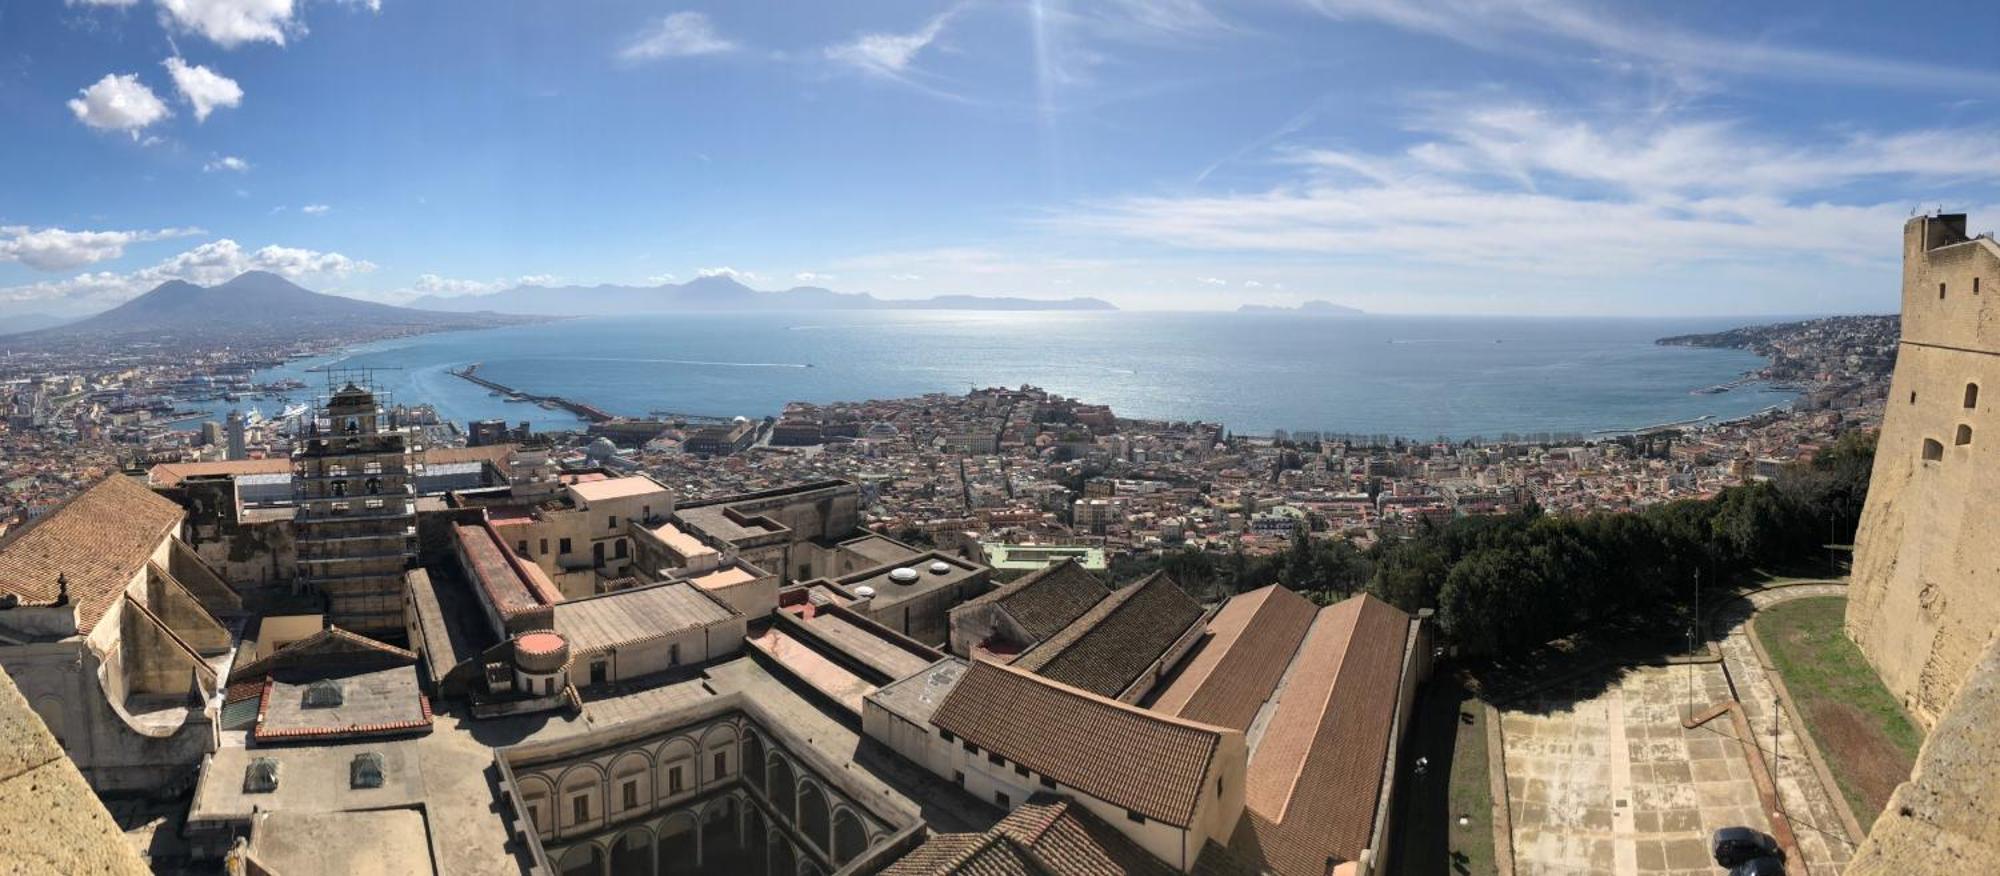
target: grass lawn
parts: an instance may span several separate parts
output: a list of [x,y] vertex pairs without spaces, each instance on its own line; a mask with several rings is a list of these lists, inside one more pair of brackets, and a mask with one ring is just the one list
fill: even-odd
[[[1393,867],[1399,873],[1468,876],[1494,876],[1493,805],[1490,791],[1483,705],[1448,668],[1441,667],[1421,693],[1399,767]],[[1429,759],[1425,775],[1415,776],[1413,765],[1419,756]],[[1460,815],[1470,816],[1465,827],[1458,824]]]
[[1834,596],[1799,599],[1778,604],[1759,612],[1755,619],[1756,631],[1785,682],[1849,805],[1864,826],[1883,808],[1896,785],[1908,777],[1923,738],[1920,732],[1885,688],[1843,629],[1846,598]]

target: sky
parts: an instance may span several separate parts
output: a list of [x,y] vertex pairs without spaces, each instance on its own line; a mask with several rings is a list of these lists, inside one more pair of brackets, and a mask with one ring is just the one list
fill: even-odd
[[398,303],[424,295],[471,295],[519,284],[655,284],[725,273],[759,289],[812,285],[898,298],[960,293],[1055,298],[1095,295],[1127,309],[1219,309],[1324,299],[1377,312],[1474,314],[1743,315],[1892,312],[1898,301],[1900,224],[1915,210],[1969,211],[1975,231],[2000,224],[2000,6],[1964,4],[1916,15],[1889,3],[1603,3],[1580,0],[1145,0],[666,4],[592,0],[6,0],[0,13],[0,318],[99,311],[173,278],[211,285],[249,268],[275,271],[317,290]]

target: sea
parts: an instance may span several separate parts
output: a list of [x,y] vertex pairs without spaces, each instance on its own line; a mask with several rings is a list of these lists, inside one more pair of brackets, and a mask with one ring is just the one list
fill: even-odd
[[[1754,382],[1704,393],[1764,364],[1748,351],[1659,346],[1658,337],[1736,328],[1745,319],[1368,316],[1334,317],[1239,313],[867,311],[790,313],[716,313],[574,319],[486,330],[431,334],[372,343],[262,371],[257,382],[296,377],[310,386],[289,399],[299,403],[326,383],[326,368],[376,368],[374,379],[401,404],[431,404],[446,420],[527,420],[540,431],[581,428],[572,415],[503,399],[448,372],[477,362],[479,375],[524,391],[575,399],[623,416],[660,412],[754,418],[776,414],[790,401],[855,401],[1028,384],[1093,403],[1108,404],[1121,417],[1219,422],[1238,435],[1295,432],[1462,439],[1635,430],[1669,422],[1726,420],[1789,404],[1795,392]],[[231,407],[259,406],[267,417],[279,414],[284,399],[253,398],[207,406],[219,417]]]

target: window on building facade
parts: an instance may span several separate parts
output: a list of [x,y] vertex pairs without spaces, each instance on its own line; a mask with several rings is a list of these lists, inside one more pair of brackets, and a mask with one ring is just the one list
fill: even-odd
[[1147,823],[1146,816],[1134,810],[1128,810],[1127,814],[1128,820],[1141,825]]
[[639,804],[638,789],[638,784],[636,780],[627,780],[622,784],[623,806],[628,809],[636,808]]
[[1026,777],[1030,775],[1029,769],[1023,765],[1017,763],[1014,768],[1014,770],[1019,776]]
[[969,741],[963,741],[961,744],[964,750],[965,751],[972,754],[978,754],[979,750],[976,745]]
[[1922,458],[1926,461],[1937,461],[1942,459],[1943,449],[1943,444],[1935,439],[1926,438],[1923,443]]
[[572,546],[571,539],[562,537],[559,541],[559,553],[566,555],[572,552]]
[[1965,387],[1963,397],[1963,407],[1967,409],[1974,409],[1977,405],[1979,394],[1979,388],[1978,384],[1968,382]]
[[683,770],[681,766],[676,765],[669,768],[668,776],[669,780],[669,794],[679,794],[684,790]]
[[995,803],[1002,808],[1011,808],[1011,801],[1009,795],[1003,792],[995,791]]
[[1005,764],[1005,760],[1000,754],[988,752],[987,758],[990,764],[1004,766]]
[[1047,776],[1043,776],[1040,780],[1040,785],[1044,788],[1054,790],[1057,788],[1057,783],[1052,779]]
[[951,731],[941,728],[939,730],[941,739],[947,743],[955,741],[956,737]]
[[572,800],[573,817],[575,822],[581,823],[590,820],[590,808],[588,795],[576,795]]
[[1942,282],[1938,283],[1938,296],[1939,300],[1944,300],[1946,296],[1946,292],[1947,284]]
[[517,553],[523,557],[529,556],[528,549],[528,543],[525,539],[517,542]]
[[617,529],[618,519],[616,515],[609,515],[607,529],[615,531]]
[[1967,424],[1959,424],[1956,430],[1954,444],[1958,446],[1962,446],[1969,445],[1972,441],[1972,427]]
[[545,555],[549,551],[547,538],[539,538],[538,553]]
[[728,771],[727,752],[715,752],[713,760],[713,772],[715,777],[719,779],[728,776]]
[[954,780],[955,784],[962,788],[965,786],[965,777],[963,771],[954,771]]
[[629,550],[627,541],[621,538],[614,541],[614,558],[619,559],[626,559],[629,554]]

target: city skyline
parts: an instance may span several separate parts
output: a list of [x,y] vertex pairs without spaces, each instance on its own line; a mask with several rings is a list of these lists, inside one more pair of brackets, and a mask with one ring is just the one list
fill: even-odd
[[213,284],[248,269],[272,270],[319,290],[379,301],[486,292],[521,283],[650,285],[724,273],[760,290],[810,285],[901,299],[953,294],[1104,298],[1125,309],[1207,309],[1324,299],[1379,312],[1746,315],[1893,311],[1897,303],[1897,223],[1912,211],[1941,207],[1992,216],[2000,173],[1984,155],[2000,124],[1990,99],[2000,72],[1976,52],[2000,21],[1923,22],[1860,7],[1760,12],[1577,4],[1171,3],[894,4],[862,9],[698,4],[515,8],[493,17],[462,3],[87,0],[0,11],[0,100],[13,127],[0,214],[0,317],[99,311],[173,278]]

